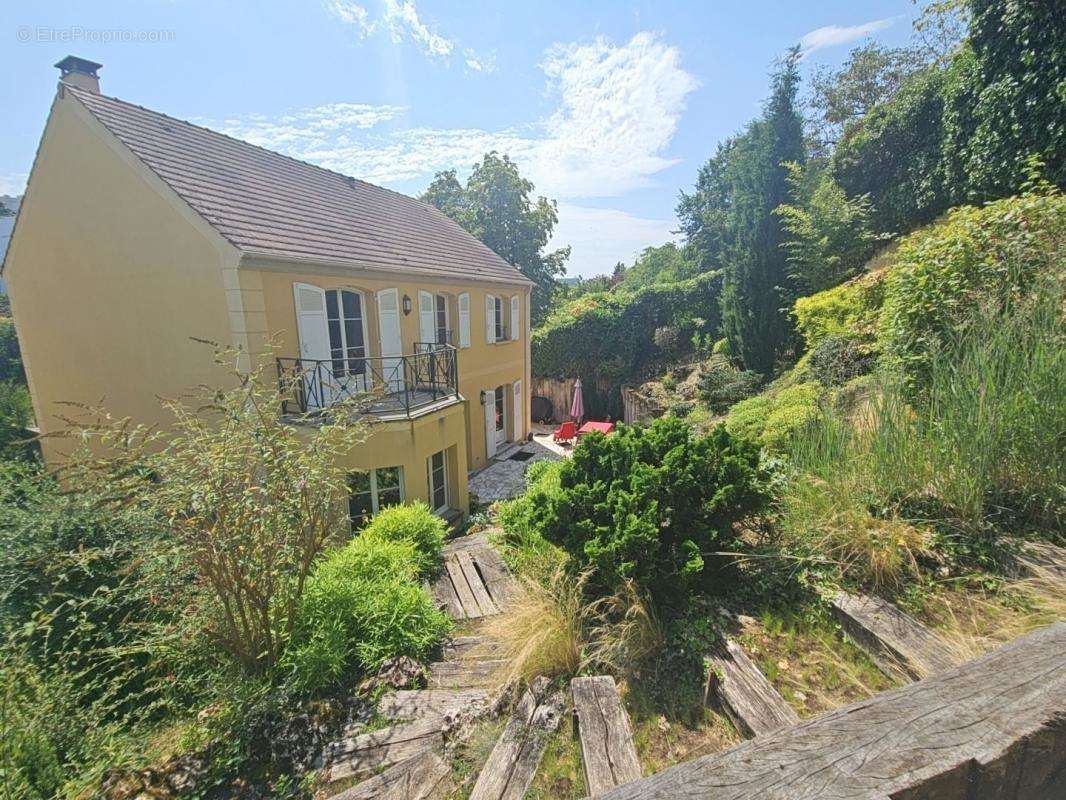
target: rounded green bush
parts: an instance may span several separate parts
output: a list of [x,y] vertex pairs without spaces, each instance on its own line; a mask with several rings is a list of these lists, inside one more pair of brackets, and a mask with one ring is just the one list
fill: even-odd
[[322,558],[309,578],[300,602],[293,635],[280,666],[295,689],[308,693],[333,685],[349,674],[367,674],[375,671],[387,660],[401,655],[424,661],[450,629],[450,620],[436,605],[417,579],[422,555],[411,541],[385,539],[382,534],[362,535]]
[[728,339],[723,337],[715,341],[712,350],[712,355],[716,355],[729,356],[733,355],[732,348]]
[[424,576],[431,574],[439,567],[441,550],[447,529],[446,523],[431,511],[426,503],[419,501],[415,503],[384,508],[375,515],[361,534],[361,538],[377,539],[388,542],[407,542],[414,546],[417,574]]

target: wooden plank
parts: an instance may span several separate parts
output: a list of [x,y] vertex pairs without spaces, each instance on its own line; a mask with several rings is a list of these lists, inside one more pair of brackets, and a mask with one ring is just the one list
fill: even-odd
[[951,668],[955,662],[947,645],[935,634],[916,620],[885,600],[869,596],[855,596],[842,592],[832,602],[832,612],[850,638],[867,653],[879,668],[891,677],[905,676],[916,680]]
[[704,700],[715,700],[741,733],[748,737],[755,737],[799,722],[798,715],[779,694],[738,644],[727,639],[721,647],[717,648],[704,658],[707,669],[707,686]]
[[506,663],[503,659],[488,659],[480,661],[437,662],[430,665],[428,681],[428,687],[433,688],[455,689],[466,688],[491,687],[496,681],[496,676]]
[[587,788],[591,797],[597,797],[611,788],[641,778],[641,770],[627,714],[622,706],[614,679],[608,676],[574,678],[571,682],[574,711],[577,721]]
[[1046,542],[1027,541],[1019,544],[1020,553],[1016,561],[1019,570],[1033,577],[1042,578],[1046,576],[1054,580],[1061,580],[1066,581],[1066,549],[1057,546]]
[[440,718],[429,718],[391,726],[334,742],[327,747],[324,753],[325,760],[330,763],[328,782],[332,784],[345,779],[362,776],[412,757],[432,747],[443,744]]
[[523,798],[532,781],[551,733],[557,729],[561,719],[563,707],[563,696],[560,691],[546,697],[541,693],[527,689],[481,771],[468,800],[519,800]]
[[442,549],[442,555],[454,554],[461,551],[476,549],[483,547],[490,547],[487,536],[483,531],[479,533],[471,534],[446,541]]
[[444,796],[451,784],[451,766],[436,752],[429,750],[396,764],[351,788],[333,796],[330,800],[427,800]]
[[463,551],[456,554],[455,558],[460,567],[482,615],[487,616],[499,613],[489,594],[469,552]]
[[453,619],[460,620],[466,619],[466,614],[452,584],[448,570],[443,568],[434,583],[432,593],[439,607],[443,608]]
[[792,727],[776,731],[717,754],[701,757],[607,792],[603,800],[932,800],[1050,800],[1066,796],[1066,623],[1056,623],[946,672],[863,700]]
[[451,712],[487,701],[488,693],[485,689],[474,688],[472,689],[439,689],[405,690],[388,693],[379,700],[377,710],[380,715],[389,719],[410,719],[433,716],[440,718]]
[[444,559],[444,564],[463,609],[466,618],[478,618],[483,616],[479,606],[468,584],[456,555],[452,554]]
[[453,637],[446,641],[443,647],[444,660],[448,661],[475,656],[491,656],[499,652],[501,648],[500,643],[482,636],[469,635]]
[[488,590],[496,604],[501,610],[506,609],[508,603],[513,596],[517,587],[517,583],[507,567],[502,557],[494,547],[488,546],[472,550],[473,556],[483,577]]

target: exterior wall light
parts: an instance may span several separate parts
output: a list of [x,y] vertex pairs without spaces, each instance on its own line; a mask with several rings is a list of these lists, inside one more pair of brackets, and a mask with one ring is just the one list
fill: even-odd
[[410,296],[405,294],[402,299],[402,307],[403,313],[406,317],[411,313],[412,309],[412,300]]

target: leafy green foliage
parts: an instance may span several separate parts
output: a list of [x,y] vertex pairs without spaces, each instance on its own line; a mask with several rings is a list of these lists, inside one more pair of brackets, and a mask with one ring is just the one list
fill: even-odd
[[696,277],[701,270],[696,262],[690,249],[686,247],[680,247],[672,241],[660,246],[645,248],[630,267],[625,269],[618,285],[627,290],[636,290],[653,284],[672,283]]
[[967,44],[952,65],[952,78],[946,94],[944,118],[944,149],[946,176],[954,202],[979,202],[1015,193],[1027,178],[1026,160],[1034,156],[1046,163],[1046,179],[1059,186],[1066,185],[1066,18],[1058,4],[1032,0],[1006,3],[995,0],[971,0],[969,7],[972,16]]
[[416,574],[424,577],[430,575],[439,567],[441,550],[447,527],[443,519],[433,513],[425,502],[419,501],[411,504],[388,507],[379,511],[361,533],[361,538],[406,542],[410,543],[414,549],[413,559],[416,566]]
[[790,266],[789,276],[797,293],[806,296],[835,286],[856,275],[873,252],[880,238],[871,231],[869,200],[865,195],[850,199],[830,175],[820,170],[806,171],[797,164],[789,164],[790,179],[797,204],[780,206],[776,210],[789,236],[784,244]]
[[716,356],[701,365],[698,389],[700,398],[714,413],[722,413],[734,404],[755,394],[762,382],[762,376],[755,372],[737,369],[728,359],[722,356]]
[[739,402],[732,407],[725,422],[726,429],[734,435],[755,441],[772,451],[782,452],[787,448],[791,440],[816,418],[823,389],[817,382],[807,381],[780,388],[773,388],[762,394]]
[[450,217],[536,284],[532,299],[533,323],[537,324],[547,313],[555,287],[555,278],[562,273],[570,252],[569,246],[549,253],[543,251],[558,221],[556,203],[543,197],[532,200],[533,184],[521,176],[516,165],[509,157],[493,151],[486,154],[474,168],[464,187],[458,180],[454,169],[438,173],[421,198]]
[[812,74],[806,103],[814,136],[821,148],[828,149],[836,145],[848,124],[860,119],[876,106],[890,101],[910,76],[924,65],[925,55],[914,47],[887,48],[874,40],[852,50],[842,66],[835,70],[826,66],[819,67]]
[[813,350],[824,340],[831,337],[850,337],[872,345],[875,341],[884,297],[885,269],[861,276],[839,286],[810,296],[797,299],[792,312],[798,330],[808,350]]
[[950,202],[950,192],[945,184],[942,148],[943,130],[942,122],[946,73],[939,67],[930,67],[909,79],[889,102],[876,106],[862,118],[849,125],[832,156],[831,173],[836,182],[853,198],[867,197],[872,209],[870,220],[877,232],[895,234],[908,231],[931,220],[947,208]]
[[31,436],[28,430],[33,421],[33,410],[28,390],[24,384],[13,381],[0,381],[0,458],[27,458],[33,452],[29,443]]
[[374,673],[387,659],[404,655],[424,661],[451,627],[447,616],[437,608],[418,581],[423,555],[411,540],[389,538],[368,531],[341,548],[330,552],[316,566],[301,597],[293,639],[280,667],[292,685],[306,693],[336,684],[352,670],[360,674]]
[[826,387],[837,387],[872,371],[876,362],[876,356],[871,352],[871,348],[855,337],[834,335],[822,339],[810,353],[808,364],[811,374]]
[[763,507],[767,499],[756,447],[732,437],[720,427],[705,437],[696,437],[685,422],[670,417],[657,420],[646,428],[622,426],[615,435],[588,435],[575,450],[573,458],[560,467],[558,491],[544,491],[541,503],[527,509],[533,526],[550,542],[558,544],[570,555],[572,567],[579,572],[591,567],[590,590],[603,595],[613,593],[624,579],[631,579],[660,604],[674,600],[701,585],[710,585],[716,573],[711,564],[713,551],[726,547],[734,540],[733,523]]
[[542,326],[534,331],[532,339],[533,371],[536,376],[559,378],[581,377],[585,388],[586,409],[590,416],[620,416],[620,385],[637,379],[645,368],[667,357],[654,342],[656,328],[668,327],[678,329],[677,344],[690,342],[694,333],[716,331],[719,319],[718,300],[721,278],[719,273],[709,273],[675,284],[652,285],[635,292],[619,291],[587,295],[555,310]]
[[1039,276],[1062,274],[1066,241],[1066,198],[1056,192],[1023,196],[997,201],[982,208],[962,207],[951,212],[945,222],[916,232],[901,243],[896,256],[896,266],[888,273],[881,332],[885,353],[903,369],[907,385],[914,391],[928,386],[933,360],[947,337],[966,327],[975,316],[1010,312],[1016,306],[1027,301]]
[[18,340],[13,319],[0,316],[0,381],[12,381],[25,383],[25,379]]
[[785,162],[804,162],[802,123],[795,107],[798,80],[798,50],[793,50],[773,78],[771,96],[761,118],[751,123],[742,134],[722,145],[715,157],[700,170],[695,193],[682,196],[677,212],[700,265],[721,265],[724,274],[721,301],[723,329],[746,368],[770,375],[777,361],[791,346],[790,320],[780,310],[791,293],[782,243],[786,240],[781,218],[773,213],[776,208],[794,201]]

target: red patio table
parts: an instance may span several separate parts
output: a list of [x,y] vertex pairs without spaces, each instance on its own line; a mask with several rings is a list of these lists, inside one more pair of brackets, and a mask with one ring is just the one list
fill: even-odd
[[611,433],[615,431],[615,424],[612,422],[604,422],[590,421],[583,424],[578,431],[579,435],[590,433],[595,431],[607,434]]

